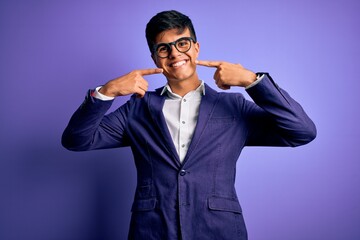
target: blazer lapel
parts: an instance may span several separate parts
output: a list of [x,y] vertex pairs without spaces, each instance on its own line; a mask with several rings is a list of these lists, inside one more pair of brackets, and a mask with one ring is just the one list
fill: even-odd
[[162,111],[164,105],[165,99],[165,97],[160,95],[162,88],[156,89],[155,93],[149,95],[148,107],[155,125],[159,130],[165,146],[169,153],[175,161],[173,162],[175,163],[177,168],[181,166],[179,158],[171,136],[167,126],[165,118]]
[[205,85],[205,94],[202,98],[199,109],[199,113],[197,122],[193,136],[187,153],[183,162],[184,165],[198,144],[200,139],[206,128],[209,119],[218,100],[218,95],[216,91],[211,88],[206,84]]

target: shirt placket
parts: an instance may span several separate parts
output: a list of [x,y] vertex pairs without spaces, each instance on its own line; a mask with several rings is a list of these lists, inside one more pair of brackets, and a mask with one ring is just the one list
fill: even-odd
[[183,160],[187,152],[189,143],[189,139],[186,133],[188,132],[187,129],[189,127],[188,123],[189,119],[190,96],[185,95],[181,100],[180,109],[180,117],[179,136],[179,156],[181,163]]

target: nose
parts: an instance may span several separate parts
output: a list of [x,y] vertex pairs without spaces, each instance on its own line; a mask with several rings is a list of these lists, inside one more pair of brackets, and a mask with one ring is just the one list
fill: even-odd
[[171,58],[173,58],[180,55],[182,53],[180,52],[179,52],[175,46],[175,44],[171,44],[170,47],[170,52],[168,57]]

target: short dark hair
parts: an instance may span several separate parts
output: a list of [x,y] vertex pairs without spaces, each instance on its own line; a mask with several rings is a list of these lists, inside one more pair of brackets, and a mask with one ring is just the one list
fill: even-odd
[[175,10],[166,11],[160,12],[150,19],[145,29],[147,42],[150,51],[153,53],[153,48],[155,44],[155,40],[158,34],[164,31],[174,29],[178,29],[179,34],[183,33],[187,29],[189,29],[191,36],[196,43],[197,40],[196,35],[191,19],[187,16]]

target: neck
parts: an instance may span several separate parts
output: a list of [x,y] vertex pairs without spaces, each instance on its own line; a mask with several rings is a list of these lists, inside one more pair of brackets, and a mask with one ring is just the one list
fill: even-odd
[[186,79],[180,80],[176,79],[172,80],[173,79],[167,79],[169,85],[173,93],[174,93],[182,97],[184,96],[191,91],[195,90],[200,86],[201,82],[196,73],[194,75]]

